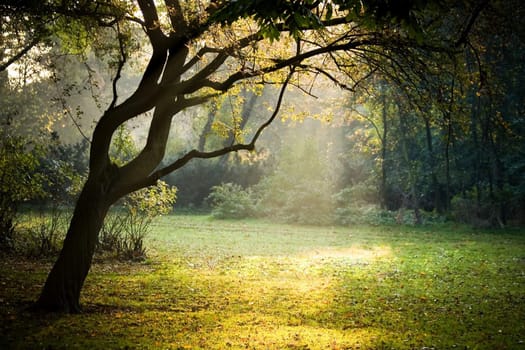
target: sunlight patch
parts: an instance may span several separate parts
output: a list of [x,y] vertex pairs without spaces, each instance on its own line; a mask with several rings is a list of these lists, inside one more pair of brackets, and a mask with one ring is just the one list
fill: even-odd
[[300,255],[302,257],[310,260],[343,259],[351,263],[360,263],[369,262],[384,257],[392,255],[391,248],[386,246],[375,246],[371,248],[365,248],[358,246],[350,246],[352,247],[338,248],[329,247],[316,249]]
[[[251,315],[235,315],[227,320],[219,332],[208,335],[217,345],[222,344],[229,348],[286,349],[315,349],[326,348],[330,349],[357,348],[367,348],[381,338],[383,330],[372,328],[353,329],[344,331],[333,325],[326,327],[322,325],[308,324],[294,325],[280,315]],[[226,338],[224,334],[230,335]]]

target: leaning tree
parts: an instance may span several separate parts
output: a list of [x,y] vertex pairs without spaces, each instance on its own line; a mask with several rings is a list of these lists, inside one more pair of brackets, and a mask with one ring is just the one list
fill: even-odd
[[[2,70],[39,43],[52,44],[51,38],[59,30],[73,35],[76,29],[111,28],[114,34],[107,45],[117,56],[112,83],[109,87],[112,98],[96,125],[91,138],[89,173],[78,199],[62,250],[47,279],[36,305],[38,309],[72,312],[80,312],[79,296],[90,267],[99,233],[109,208],[118,200],[129,193],[154,184],[162,177],[182,167],[194,158],[210,158],[241,150],[253,150],[257,139],[276,117],[288,84],[300,84],[298,76],[309,73],[323,76],[349,90],[379,67],[373,63],[388,64],[390,69],[404,69],[400,62],[414,49],[435,50],[437,45],[426,38],[428,32],[441,33],[435,26],[447,16],[439,16],[447,11],[441,2],[410,1],[334,0],[329,1],[309,0],[254,1],[250,0],[196,1],[183,0],[89,1],[22,1],[12,0],[0,6],[1,15],[10,19],[4,25],[22,25],[29,34],[12,57],[2,57]],[[211,150],[191,149],[168,163],[164,158],[171,127],[184,110],[201,105],[231,89],[242,81],[255,84],[278,83],[282,86],[276,99],[274,111],[255,130],[247,142],[237,137],[226,147]],[[123,165],[114,164],[109,154],[113,135],[124,123],[143,117],[147,113],[151,114],[147,138],[144,146],[133,159]],[[119,81],[133,53],[130,41],[141,32],[149,44],[148,60],[135,90],[125,98],[119,97]],[[447,32],[465,37],[471,18],[449,18]],[[352,79],[345,83],[340,80],[342,71]],[[370,62],[369,67],[354,62]],[[454,28],[454,20],[461,24]]]

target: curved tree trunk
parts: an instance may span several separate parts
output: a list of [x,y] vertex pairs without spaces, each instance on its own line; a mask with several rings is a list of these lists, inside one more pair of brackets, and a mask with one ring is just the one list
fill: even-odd
[[93,181],[88,181],[85,185],[79,198],[60,254],[49,275],[34,309],[72,313],[77,313],[81,311],[79,302],[80,292],[90,268],[99,233],[106,215],[111,204],[106,198],[103,187]]

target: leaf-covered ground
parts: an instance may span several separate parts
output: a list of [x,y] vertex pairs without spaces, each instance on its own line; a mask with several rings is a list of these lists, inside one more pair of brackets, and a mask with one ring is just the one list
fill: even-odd
[[525,232],[481,232],[459,226],[421,227],[314,227],[281,225],[258,221],[214,221],[205,216],[167,216],[158,222],[149,240],[149,261],[140,264],[96,263],[88,277],[82,297],[84,313],[79,315],[33,314],[23,310],[36,298],[50,267],[49,263],[31,262],[7,258],[0,259],[0,349],[441,349],[525,349]]

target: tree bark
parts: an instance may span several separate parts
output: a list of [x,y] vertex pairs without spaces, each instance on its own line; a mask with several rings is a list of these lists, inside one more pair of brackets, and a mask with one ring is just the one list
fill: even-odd
[[61,252],[49,275],[39,298],[34,307],[37,310],[71,313],[77,313],[81,312],[79,301],[81,290],[90,268],[99,234],[105,217],[111,204],[107,197],[105,187],[93,180],[87,181],[79,197]]

